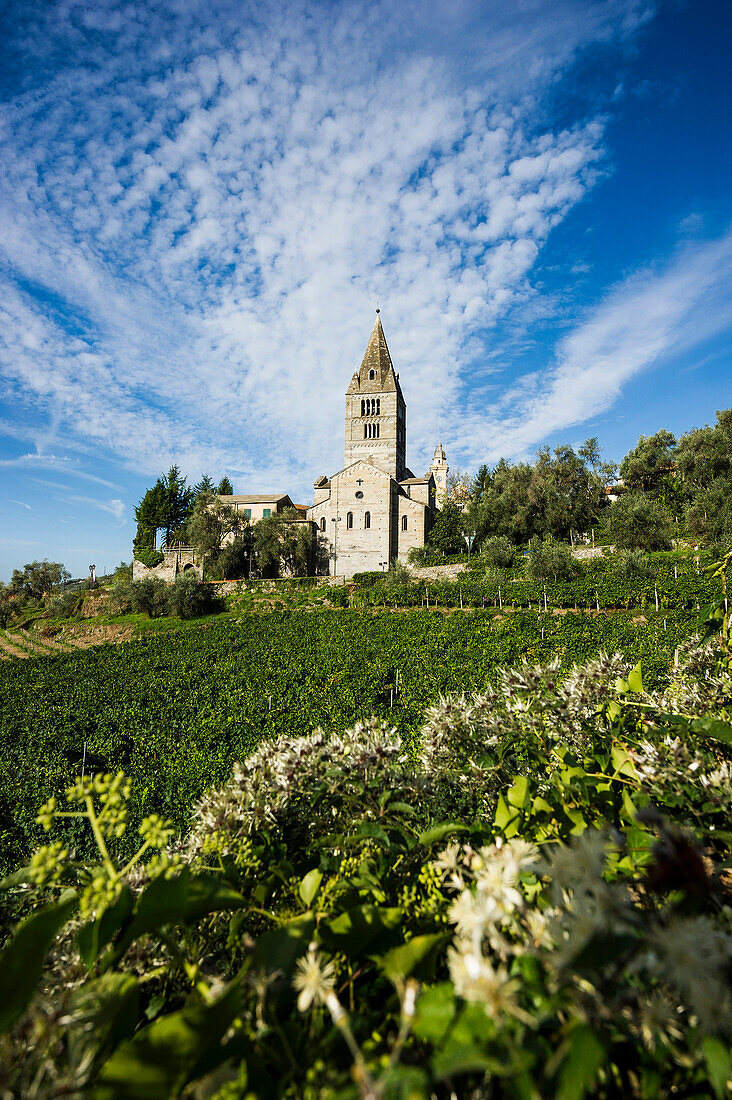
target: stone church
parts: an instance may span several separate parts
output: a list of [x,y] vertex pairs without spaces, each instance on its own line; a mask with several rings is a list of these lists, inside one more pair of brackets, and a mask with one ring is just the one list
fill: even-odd
[[346,393],[345,442],[345,466],[330,477],[321,476],[314,485],[314,503],[306,512],[314,527],[318,561],[329,561],[329,574],[348,577],[358,572],[386,569],[394,559],[406,562],[409,549],[423,546],[435,515],[446,495],[448,466],[442,444],[437,446],[432,465],[424,477],[415,477],[406,464],[406,405],[378,314],[360,367],[354,374]]

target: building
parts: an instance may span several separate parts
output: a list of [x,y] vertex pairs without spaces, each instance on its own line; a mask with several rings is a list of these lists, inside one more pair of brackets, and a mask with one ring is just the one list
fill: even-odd
[[345,439],[345,467],[330,477],[321,476],[314,484],[314,503],[306,515],[315,525],[317,545],[316,560],[328,566],[321,571],[346,577],[358,572],[386,569],[395,560],[405,561],[411,548],[423,546],[434,518],[439,493],[444,495],[447,485],[447,461],[441,445],[436,449],[432,467],[424,477],[415,477],[406,464],[406,405],[378,314],[360,367],[354,374],[346,392]]
[[295,506],[288,494],[276,493],[241,495],[219,495],[218,499],[224,504],[230,506],[238,513],[242,514],[251,524],[292,507],[300,508],[302,506]]

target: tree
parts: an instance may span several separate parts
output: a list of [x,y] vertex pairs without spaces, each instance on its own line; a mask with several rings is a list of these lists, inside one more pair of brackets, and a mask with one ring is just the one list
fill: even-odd
[[676,438],[670,431],[662,430],[649,437],[641,436],[636,445],[624,458],[620,465],[620,474],[626,488],[632,492],[645,492],[657,497],[661,495],[662,487],[673,478],[674,466],[674,449],[676,445]]
[[428,541],[432,546],[446,554],[460,553],[464,549],[463,530],[463,517],[461,508],[449,498],[438,512],[434,523],[428,537]]
[[249,527],[247,518],[232,507],[223,503],[217,494],[211,491],[204,491],[197,496],[191,517],[187,523],[188,537],[191,544],[201,555],[205,563],[218,555],[226,541],[234,541],[243,538]]
[[649,551],[672,549],[672,524],[668,513],[661,502],[644,493],[624,493],[611,507],[608,525],[610,535],[618,549],[639,549]]
[[216,488],[215,484],[209,475],[204,474],[199,482],[194,487],[194,494],[197,496],[204,492],[214,492]]
[[310,524],[302,522],[296,508],[286,508],[280,513],[275,513],[268,517],[257,522],[254,526],[254,549],[260,569],[264,575],[277,576],[283,571],[292,575],[306,575],[310,560],[312,539]]
[[134,544],[135,548],[155,547],[157,532],[161,528],[165,530],[165,541],[168,545],[174,540],[184,540],[187,536],[185,527],[195,496],[194,490],[188,488],[178,466],[173,464],[166,475],[159,477],[153,487],[147,491],[134,511],[137,522],[137,533]]
[[732,545],[732,410],[717,411],[717,425],[694,430],[682,436],[677,447],[676,459],[687,528],[690,534],[711,544]]
[[219,495],[233,495],[233,486],[227,475],[225,476],[220,481],[217,491]]
[[23,600],[40,600],[44,595],[49,594],[70,579],[70,574],[61,563],[51,562],[45,560],[26,563],[22,570],[16,568],[13,572],[9,588],[11,594]]

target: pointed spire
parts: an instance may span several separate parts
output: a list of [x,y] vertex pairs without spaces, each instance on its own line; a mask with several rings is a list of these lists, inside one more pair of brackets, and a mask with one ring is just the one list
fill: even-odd
[[376,317],[359,372],[359,378],[362,383],[369,379],[371,369],[376,371],[376,379],[382,383],[386,380],[390,372],[394,371],[380,318],[380,310],[376,309]]

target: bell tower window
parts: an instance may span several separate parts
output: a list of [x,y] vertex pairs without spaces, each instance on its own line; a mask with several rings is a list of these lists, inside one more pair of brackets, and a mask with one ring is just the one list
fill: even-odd
[[364,529],[370,529],[371,523],[371,519],[370,512],[366,511],[364,515]]
[[353,513],[348,511],[347,516],[347,524],[346,522],[347,529],[353,529]]
[[369,379],[373,381],[376,377],[376,371],[372,368],[369,372]]
[[408,527],[408,518],[405,514],[402,518],[402,531],[407,531]]

